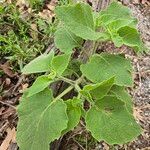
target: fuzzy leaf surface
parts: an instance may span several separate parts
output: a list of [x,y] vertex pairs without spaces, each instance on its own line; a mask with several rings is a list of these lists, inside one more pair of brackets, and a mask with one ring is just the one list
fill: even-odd
[[132,17],[130,9],[122,5],[117,2],[112,2],[108,8],[100,13],[98,18],[99,24],[104,26],[109,34],[110,34],[111,38],[115,45],[115,46],[119,47],[123,45],[124,44],[133,48],[137,52],[142,52],[144,47],[139,35],[139,34],[136,28],[137,24],[137,19],[136,19]]
[[116,96],[117,98],[122,100],[124,102],[127,109],[131,114],[133,112],[132,107],[133,109],[132,98],[131,97],[125,89],[125,88],[120,86],[114,85],[111,89],[109,93],[107,94],[110,95],[108,94]]
[[51,82],[53,82],[53,80],[47,75],[44,75],[37,77],[35,81],[32,86],[28,89],[28,97],[29,97],[42,91],[47,87],[48,87]]
[[132,16],[131,18],[131,13],[130,9],[126,7],[121,4],[120,4],[117,2],[112,2],[108,7],[108,8],[100,12],[99,19],[103,24],[107,25],[115,20],[122,19],[128,20],[128,19],[132,20],[133,18]]
[[48,54],[43,54],[33,60],[22,69],[22,73],[24,74],[37,73],[43,72],[50,71],[51,67],[51,63],[52,59],[54,56],[54,52],[52,51]]
[[118,30],[118,33],[121,38],[122,36],[123,43],[128,46],[133,47],[136,51],[137,52],[142,52],[144,47],[142,42],[140,38],[140,36],[138,32],[135,28],[132,28],[128,26],[126,26],[121,28]]
[[63,52],[69,54],[67,53],[71,53],[73,48],[81,46],[82,40],[81,38],[77,37],[74,33],[70,32],[67,28],[63,27],[60,27],[55,33],[55,37],[54,39],[56,47],[58,48]]
[[88,92],[91,96],[92,98],[96,100],[97,99],[104,98],[102,97],[106,96],[109,91],[113,85],[114,83],[114,78],[115,77],[111,78],[100,83],[88,85],[84,86],[83,90],[84,92]]
[[102,33],[95,32],[94,22],[91,7],[88,5],[83,3],[79,3],[75,5],[62,6],[58,7],[57,7],[55,11],[57,16],[70,30],[72,32],[77,36],[87,40],[96,40],[104,36]]
[[54,140],[59,138],[61,136],[61,132],[66,128],[67,128],[68,118],[66,112],[66,108],[67,110],[66,104],[61,100],[53,101],[53,99],[52,94],[50,90],[46,88],[45,90],[31,97],[27,98],[25,93],[23,97],[22,96],[21,103],[18,108],[19,122],[17,128],[17,142],[21,150],[49,150],[49,143]]
[[65,70],[66,70],[70,60],[70,54],[61,54],[63,55],[58,55],[53,58],[52,63],[52,67],[55,72],[60,76],[62,75]]
[[67,110],[68,122],[67,130],[66,128],[63,132],[63,134],[66,133],[71,130],[74,129],[74,126],[75,128],[78,124],[80,120],[81,115],[81,111],[80,104],[81,100],[76,98],[71,99],[66,101],[65,102],[67,106]]
[[101,82],[105,80],[107,80],[112,77],[115,76],[115,84],[123,86],[131,86],[133,85],[132,74],[132,67],[131,62],[123,57],[124,56],[111,54],[102,53],[101,55],[93,55],[88,63],[81,65],[81,68],[80,68],[84,76],[88,79],[95,83],[97,83]]
[[92,106],[86,115],[86,125],[87,129],[91,132],[92,136],[99,141],[103,140],[107,142],[107,143],[111,145],[116,144],[122,144],[131,141],[140,134],[141,130],[139,125],[136,122],[131,114],[129,114],[124,105],[124,102],[123,102],[115,97],[111,96],[107,96],[102,99],[99,99],[95,105],[96,106]]
[[113,42],[114,42],[115,46],[118,47],[122,46],[124,43],[123,38],[119,35],[118,30],[123,27],[128,26],[136,28],[134,27],[136,27],[136,23],[135,23],[136,21],[132,19],[120,19],[116,20],[107,25],[107,29],[109,30],[109,33]]

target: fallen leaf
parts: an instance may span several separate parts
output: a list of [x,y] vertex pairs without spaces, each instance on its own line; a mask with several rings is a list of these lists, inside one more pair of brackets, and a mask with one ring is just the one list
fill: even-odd
[[9,128],[7,130],[7,135],[0,147],[0,150],[7,150],[11,141],[13,140],[13,142],[16,135],[16,132],[14,127],[12,130]]
[[45,9],[41,12],[39,12],[39,16],[44,19],[49,20],[51,20],[54,15],[54,13],[52,11]]
[[31,29],[32,29],[30,33],[31,37],[36,40],[38,40],[38,34],[37,30],[38,32],[37,25],[34,23],[31,24]]
[[7,61],[6,63],[2,64],[0,64],[0,68],[2,69],[4,73],[8,75],[9,77],[14,78],[12,77],[16,76],[16,72],[15,74],[11,69],[9,62]]
[[6,78],[5,81],[5,83],[7,86],[10,85],[11,82],[10,78]]

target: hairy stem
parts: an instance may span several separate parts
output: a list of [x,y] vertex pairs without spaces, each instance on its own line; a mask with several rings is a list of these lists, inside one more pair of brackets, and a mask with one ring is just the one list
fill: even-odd
[[61,94],[57,96],[54,100],[57,100],[61,98],[69,92],[74,88],[74,86],[70,86],[65,90],[61,93]]
[[[79,87],[78,83],[79,84],[82,82],[83,78],[83,76],[80,77],[80,78],[75,81],[74,80],[75,84],[70,86],[66,89],[59,95],[53,100],[57,100],[61,98],[68,93],[73,89],[77,87],[78,86]],[[67,77],[66,79],[68,80]],[[72,80],[71,79],[71,81],[72,81]]]

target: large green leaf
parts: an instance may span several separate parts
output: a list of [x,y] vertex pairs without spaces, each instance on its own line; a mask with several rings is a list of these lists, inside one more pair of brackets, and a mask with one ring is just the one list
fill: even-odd
[[45,89],[45,90],[31,97],[27,98],[25,93],[23,97],[22,96],[21,103],[18,108],[19,122],[17,128],[17,142],[21,150],[49,150],[49,143],[54,140],[59,138],[61,136],[61,132],[66,128],[67,128],[68,119],[66,111],[67,108],[65,103],[61,100],[53,101],[52,93],[49,89]]
[[115,144],[122,144],[128,142],[132,140],[140,134],[141,130],[140,131],[140,126],[137,124],[132,115],[129,114],[124,105],[124,102],[123,102],[117,98],[112,96],[107,96],[102,99],[99,99],[95,105],[96,106],[92,106],[90,110],[87,112],[86,119],[86,125],[87,129],[91,132],[92,136],[99,141],[103,140],[112,145]]
[[70,54],[61,54],[63,55],[58,55],[53,58],[52,63],[53,64],[51,64],[54,71],[56,71],[56,72],[60,77],[66,69],[69,63],[70,59]]
[[39,76],[35,81],[32,86],[28,89],[28,97],[29,97],[42,91],[47,87],[48,87],[51,82],[54,81],[48,76],[50,75],[41,75],[43,76]]
[[22,69],[22,73],[25,74],[36,73],[50,71],[51,67],[51,63],[52,59],[54,56],[54,52],[52,51],[48,54],[42,54],[42,55],[38,57],[33,60]]
[[72,32],[76,35],[82,38],[88,40],[86,39],[92,40],[96,40],[105,36],[104,34],[96,32],[95,31],[94,23],[93,18],[91,7],[89,5],[82,3],[78,3],[78,4],[66,6],[63,6],[57,7],[55,11],[57,16],[70,30]]
[[54,39],[56,47],[60,49],[62,52],[67,53],[71,53],[73,48],[81,46],[82,40],[81,38],[77,37],[74,33],[70,32],[67,28],[63,27],[60,27],[55,33],[55,37]]
[[65,102],[67,106],[68,123],[68,124],[67,128],[63,131],[63,134],[73,129],[77,126],[80,120],[81,114],[81,105],[80,107],[81,100],[76,98],[72,98],[74,99],[70,99],[66,101]]
[[111,89],[109,93],[107,94],[114,95],[119,99],[120,99],[124,102],[127,109],[130,113],[134,112],[132,110],[133,106],[132,108],[133,105],[132,104],[132,99],[130,95],[126,92],[125,88],[120,86],[114,85]]
[[102,98],[107,95],[107,94],[113,85],[114,83],[114,78],[115,77],[111,78],[100,83],[95,84],[91,84],[84,86],[83,91],[90,94],[93,99],[98,99]]
[[115,76],[115,82],[117,85],[128,86],[132,86],[133,82],[131,73],[132,71],[132,66],[129,60],[125,59],[124,57],[120,55],[116,55],[103,53],[100,55],[93,55],[88,63],[86,64],[81,65],[81,68],[80,68],[84,76],[85,76],[90,80],[95,83],[97,83],[101,82],[105,80],[107,80],[112,77]]

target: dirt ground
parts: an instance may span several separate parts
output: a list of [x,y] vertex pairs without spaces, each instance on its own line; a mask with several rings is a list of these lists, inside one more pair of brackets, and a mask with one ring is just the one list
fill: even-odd
[[[134,115],[137,121],[141,126],[143,130],[142,134],[136,139],[132,142],[124,145],[116,145],[113,147],[108,145],[103,141],[98,143],[94,141],[92,146],[87,147],[88,150],[107,150],[111,149],[120,150],[150,150],[150,52],[145,53],[140,56],[135,55],[133,51],[127,47],[123,47],[119,49],[115,48],[111,43],[104,43],[98,47],[100,51],[102,49],[111,52],[117,52],[121,50],[128,57],[132,60],[135,72],[134,79],[135,77],[135,86],[131,89],[129,91],[133,98],[134,108]],[[3,96],[0,96],[0,142],[2,150],[8,149],[11,150],[17,150],[18,148],[15,137],[16,133],[15,129],[17,125],[17,118],[16,107],[19,103],[19,99],[22,94],[23,89],[27,87],[30,80],[29,78],[20,75],[11,71],[11,66],[8,64],[4,64],[5,66],[0,67],[7,68],[5,71],[6,74],[0,79],[0,85],[4,85],[3,86],[5,90]],[[145,0],[141,1],[135,0],[131,2],[130,0],[123,0],[123,4],[131,8],[133,15],[139,20],[138,27],[142,38],[146,46],[146,47],[150,49],[150,4],[149,0]],[[60,140],[59,147],[60,150],[86,150],[84,144],[78,140],[76,140],[79,134],[82,135],[89,136],[87,132],[86,134],[82,125],[78,128],[72,133],[68,134]],[[93,7],[96,7],[96,2],[91,0],[90,3],[93,3]]]

